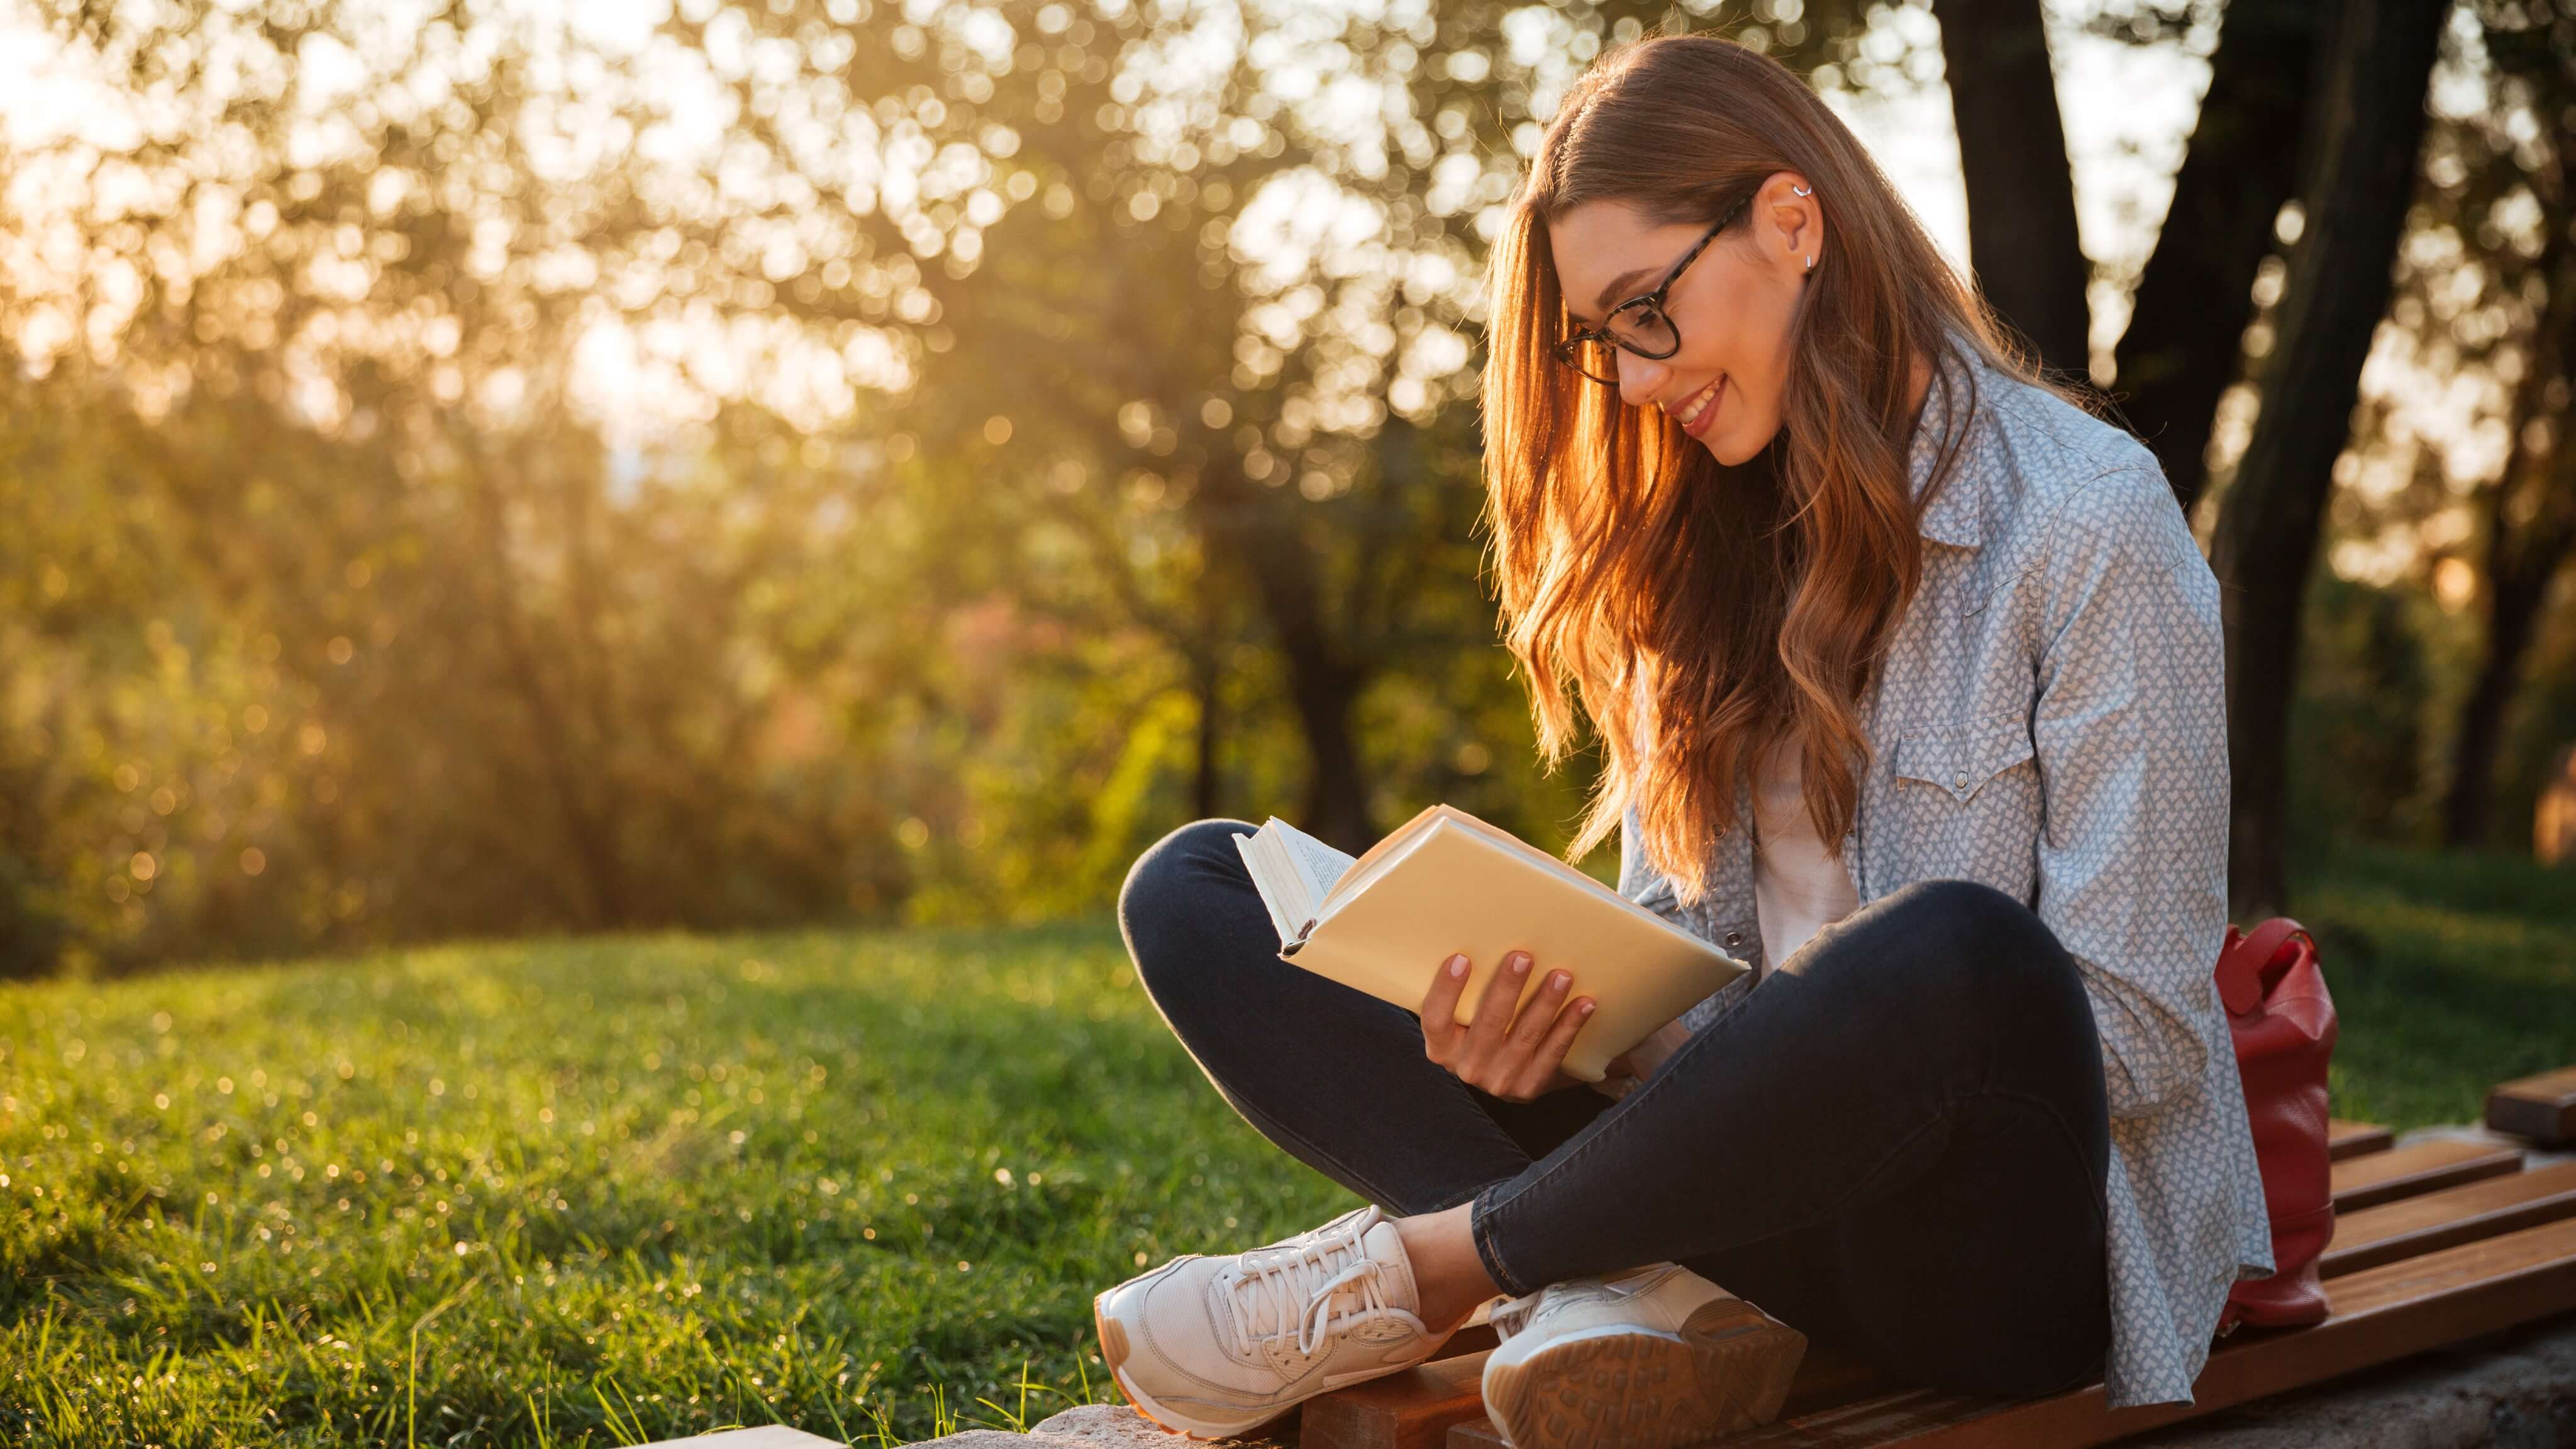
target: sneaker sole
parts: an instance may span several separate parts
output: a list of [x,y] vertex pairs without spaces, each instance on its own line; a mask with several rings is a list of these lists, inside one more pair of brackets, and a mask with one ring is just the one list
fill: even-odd
[[1727,1298],[1705,1304],[1673,1335],[1625,1329],[1568,1338],[1515,1363],[1489,1363],[1482,1384],[1487,1411],[1514,1449],[1574,1449],[1613,1443],[1631,1449],[1670,1449],[1769,1423],[1777,1417],[1806,1348],[1806,1337],[1739,1299]]

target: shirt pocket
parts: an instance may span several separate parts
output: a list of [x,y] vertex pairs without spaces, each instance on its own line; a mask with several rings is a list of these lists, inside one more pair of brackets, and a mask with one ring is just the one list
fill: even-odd
[[1912,729],[1900,735],[1892,766],[1899,787],[1910,791],[1930,787],[1965,806],[1997,777],[2034,758],[2029,722],[2016,711],[1954,723]]

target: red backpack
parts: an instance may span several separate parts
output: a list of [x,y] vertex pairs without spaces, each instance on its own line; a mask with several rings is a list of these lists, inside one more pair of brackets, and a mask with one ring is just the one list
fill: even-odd
[[2218,1326],[2222,1335],[2240,1324],[2279,1328],[2317,1323],[2328,1314],[2318,1257],[2332,1237],[2334,1220],[2328,1140],[2327,1067],[2338,1030],[2335,1010],[2320,970],[2314,940],[2295,920],[2276,916],[2242,936],[2232,923],[2214,973],[2230,1025],[2270,1221],[2276,1270],[2272,1277],[2235,1282]]

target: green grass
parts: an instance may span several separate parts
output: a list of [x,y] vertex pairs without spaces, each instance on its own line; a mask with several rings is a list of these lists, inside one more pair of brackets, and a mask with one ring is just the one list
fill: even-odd
[[[1104,1393],[1087,1339],[1089,1292],[1176,1252],[1233,1247],[1312,1225],[1347,1204],[1343,1193],[1264,1145],[1215,1097],[1136,988],[1111,927],[1099,923],[1003,933],[889,932],[488,944],[256,970],[202,969],[101,986],[64,983],[0,989],[0,1441],[14,1445],[610,1445],[773,1421],[872,1446],[965,1423],[1007,1426]],[[2308,882],[2302,914],[2321,933],[2344,1024],[2336,1109],[2402,1125],[2469,1118],[2493,1079],[2576,1059],[2576,891],[2528,866],[2347,854]]]
[[619,1444],[775,1421],[861,1444],[919,1438],[952,1421],[1034,1419],[1105,1389],[1087,1343],[1089,1292],[1174,1253],[1284,1235],[1336,1210],[1340,1191],[1265,1147],[1215,1097],[1136,988],[1113,929],[1097,926],[984,935],[921,933],[503,944],[253,971],[183,972],[96,989],[58,984],[0,992],[0,1441],[15,1444]]
[[2576,1063],[2576,869],[2543,870],[2521,858],[2473,855],[2438,856],[2380,848],[2348,848],[2308,875],[2295,913],[2315,933],[2341,1028],[2329,1080],[2337,1114],[2404,1127],[2476,1119],[2488,1087],[2504,1079]]

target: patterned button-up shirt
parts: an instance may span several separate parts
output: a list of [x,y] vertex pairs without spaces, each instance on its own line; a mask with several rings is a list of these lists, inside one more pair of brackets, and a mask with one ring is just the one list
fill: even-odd
[[[1928,485],[1947,427],[1946,398],[1966,403],[1965,371],[1974,371],[1977,398],[1949,480],[1919,521],[1926,548],[1920,586],[1895,630],[1865,714],[1872,751],[1844,854],[1862,905],[1917,880],[1959,877],[1987,883],[2029,904],[2075,959],[2092,1005],[2105,1065],[2112,1149],[2107,1182],[2109,1289],[2113,1324],[2105,1383],[2112,1406],[2189,1399],[2231,1283],[2272,1271],[2268,1221],[2230,1035],[2212,978],[2227,926],[2228,785],[2219,590],[2154,455],[2127,433],[1989,365],[1966,348],[1936,375],[1908,456],[1915,496]],[[1687,908],[1641,854],[1633,807],[1623,834],[1620,891],[1755,967],[1683,1019],[1696,1030],[1730,1011],[1767,971],[1754,901],[1750,786],[1738,798],[1737,827],[1714,842],[1706,893]]]

